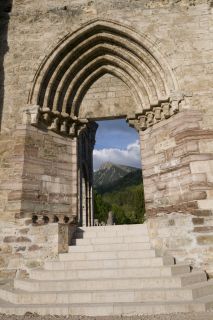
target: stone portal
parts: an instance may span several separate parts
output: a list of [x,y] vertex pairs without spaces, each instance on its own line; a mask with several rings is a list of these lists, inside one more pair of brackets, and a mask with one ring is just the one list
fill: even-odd
[[[153,240],[153,245],[164,252],[174,252],[182,259],[195,263],[198,250],[201,255],[199,265],[205,266],[211,271],[212,265],[208,258],[213,237],[206,233],[212,231],[213,181],[212,167],[213,159],[213,132],[210,120],[199,105],[203,106],[202,97],[206,96],[206,103],[211,100],[204,89],[202,93],[193,98],[193,94],[186,90],[189,81],[182,76],[187,72],[180,53],[174,61],[170,58],[172,45],[166,50],[166,40],[160,45],[156,38],[119,22],[96,18],[67,34],[50,48],[37,69],[32,82],[27,105],[18,112],[17,121],[12,130],[4,130],[1,135],[1,224],[3,249],[5,253],[4,270],[6,276],[9,269],[13,277],[17,269],[22,273],[34,266],[40,265],[47,257],[54,257],[60,251],[66,251],[76,224],[87,226],[93,225],[92,165],[92,154],[97,126],[95,122],[100,119],[126,118],[127,123],[138,131],[140,136],[147,223]],[[6,110],[4,115],[6,124],[11,122]],[[15,253],[14,260],[8,262],[7,257]],[[193,84],[194,78],[189,78],[196,93],[197,87]],[[206,78],[199,83],[205,84]],[[23,114],[21,122],[19,114]],[[18,99],[22,96],[21,90]]]

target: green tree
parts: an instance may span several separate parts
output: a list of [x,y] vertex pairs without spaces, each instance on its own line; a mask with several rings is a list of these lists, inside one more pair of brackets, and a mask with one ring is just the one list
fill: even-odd
[[104,201],[101,195],[96,192],[94,192],[94,215],[95,219],[98,219],[99,223],[103,222],[107,223],[108,213],[109,212],[111,207],[108,203]]
[[144,198],[143,185],[142,183],[139,185],[124,188],[119,191],[110,192],[103,194],[102,199],[104,203],[109,205],[114,214],[115,222],[117,224],[132,224],[143,223],[145,219],[144,218],[145,209],[144,206]]

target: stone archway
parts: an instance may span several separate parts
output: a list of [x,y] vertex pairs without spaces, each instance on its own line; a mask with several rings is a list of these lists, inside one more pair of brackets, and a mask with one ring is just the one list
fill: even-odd
[[[68,114],[71,118],[74,117],[98,118],[97,114],[88,116],[80,111],[80,106],[85,94],[92,84],[105,74],[111,74],[125,83],[131,92],[135,102],[132,110],[120,110],[123,114],[129,118],[134,118],[138,115],[142,115],[167,102],[171,102],[173,112],[177,109],[178,105],[174,102],[181,100],[177,83],[168,65],[158,51],[154,42],[149,39],[146,35],[142,36],[130,29],[112,21],[96,20],[89,23],[72,34],[67,36],[59,42],[55,48],[42,63],[35,77],[32,89],[29,98],[29,104],[40,106],[43,110]],[[104,117],[108,116],[105,111]],[[110,116],[114,117],[113,112]]]
[[[94,123],[98,119],[108,118],[125,117],[130,125],[137,129],[142,139],[143,132],[162,122],[175,115],[183,105],[184,97],[179,91],[177,82],[170,68],[157,48],[157,44],[146,35],[141,35],[129,28],[115,22],[106,20],[95,20],[85,25],[72,34],[68,34],[43,61],[35,77],[29,97],[29,106],[26,110],[28,121],[35,126],[44,128],[59,134],[62,138],[69,139],[76,149],[71,162],[73,162],[71,216],[77,217],[81,204],[79,204],[79,178],[74,169],[79,166],[79,152],[78,147],[82,130],[86,132],[88,149],[85,160],[90,163],[88,172],[92,172],[92,162],[91,158],[96,129]],[[112,87],[115,81],[119,81],[127,94],[120,104],[121,96],[115,97],[106,95],[100,102],[98,93],[92,94],[95,85],[108,76],[112,78]],[[145,193],[149,188],[150,182],[145,180]],[[109,104],[109,97],[115,100],[113,104]],[[88,100],[88,96],[93,98]]]
[[[207,262],[211,246],[212,236],[205,235],[210,231],[208,226],[212,221],[213,188],[212,183],[212,131],[205,126],[204,113],[195,110],[188,99],[181,93],[174,75],[158,45],[158,41],[152,40],[148,35],[139,33],[116,22],[104,20],[93,20],[56,43],[45,57],[35,75],[29,96],[28,105],[24,108],[23,121],[12,134],[10,141],[12,152],[8,148],[8,137],[3,135],[1,140],[7,151],[4,156],[2,185],[6,186],[3,196],[5,212],[1,217],[1,230],[4,230],[4,243],[10,242],[14,254],[21,241],[27,242],[19,263],[19,268],[28,264],[28,256],[40,263],[48,257],[67,251],[70,237],[69,228],[79,222],[80,208],[82,201],[79,189],[81,182],[83,162],[87,164],[89,174],[85,175],[90,189],[89,198],[91,208],[92,200],[92,151],[94,145],[97,119],[124,117],[132,127],[138,129],[141,145],[141,152],[147,223],[153,240],[153,246],[177,255],[176,247],[180,258],[185,259],[190,255],[190,259],[194,259],[194,243],[200,244],[195,249],[202,252],[203,263]],[[103,86],[106,90],[108,79],[116,93],[114,98],[109,90],[106,98],[95,97],[91,103],[91,96]],[[82,137],[87,141],[85,152],[79,153]],[[126,94],[124,99],[117,86]],[[15,180],[15,191],[10,189]],[[8,218],[12,227],[8,229]],[[107,98],[111,95],[111,105]],[[200,237],[199,230],[203,232]]]

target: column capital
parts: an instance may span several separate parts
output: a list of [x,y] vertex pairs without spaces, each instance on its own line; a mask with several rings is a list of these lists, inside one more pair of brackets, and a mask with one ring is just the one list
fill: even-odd
[[170,98],[164,101],[161,101],[158,105],[150,107],[150,109],[148,110],[144,110],[143,114],[135,115],[135,118],[127,118],[127,121],[131,127],[133,127],[138,131],[143,131],[161,121],[169,118],[175,114],[179,112],[180,105],[184,102],[184,95],[179,92],[172,92]]

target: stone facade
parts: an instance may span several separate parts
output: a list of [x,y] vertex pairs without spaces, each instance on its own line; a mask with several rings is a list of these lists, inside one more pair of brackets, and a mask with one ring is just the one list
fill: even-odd
[[213,93],[213,40],[213,4],[211,0],[139,0],[108,0],[95,0],[33,1],[11,0],[0,3],[0,72],[1,145],[0,172],[1,187],[0,200],[0,243],[1,259],[0,264],[1,276],[25,274],[29,268],[40,264],[48,257],[53,257],[60,251],[65,251],[76,223],[92,224],[92,151],[97,127],[94,122],[99,119],[124,118],[139,131],[140,136],[147,219],[153,244],[162,251],[168,251],[183,260],[187,260],[212,272],[213,146],[213,113],[212,109]]

